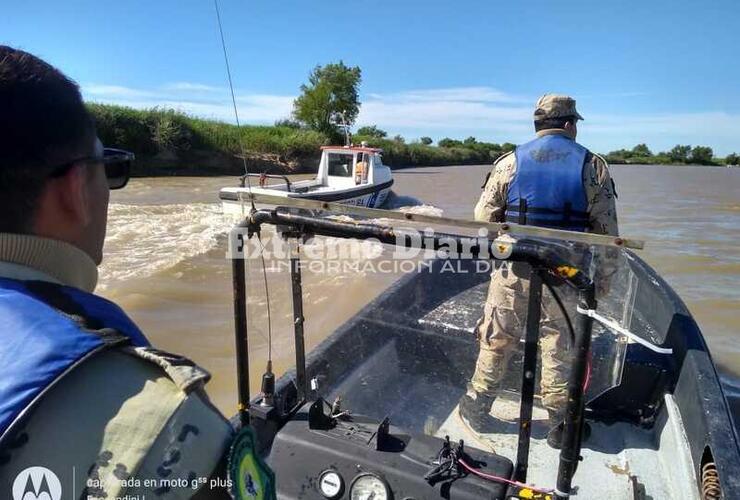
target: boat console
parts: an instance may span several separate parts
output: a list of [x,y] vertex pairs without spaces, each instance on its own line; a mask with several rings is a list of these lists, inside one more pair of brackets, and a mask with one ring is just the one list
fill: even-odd
[[377,500],[393,499],[400,500],[443,498],[468,499],[505,499],[507,485],[489,481],[463,470],[451,460],[445,460],[455,452],[465,457],[464,462],[484,474],[505,478],[511,477],[513,465],[509,459],[432,436],[408,434],[390,424],[387,418],[381,422],[341,410],[337,416],[332,416],[328,404],[321,399],[302,407],[280,430],[275,437],[267,460],[277,476],[277,497],[287,499],[310,498]]

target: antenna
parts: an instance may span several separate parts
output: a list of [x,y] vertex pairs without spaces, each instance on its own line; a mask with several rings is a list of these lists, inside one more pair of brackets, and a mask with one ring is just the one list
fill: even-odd
[[350,126],[346,120],[346,110],[344,111],[336,111],[332,113],[330,121],[332,124],[336,125],[341,129],[345,136],[345,146],[350,148],[351,144],[351,139]]
[[[219,7],[218,0],[214,0],[214,5],[216,13],[220,37],[230,91],[233,107],[236,122],[237,130],[240,131],[240,123],[233,85],[226,45],[222,25]],[[238,141],[239,145],[249,192],[251,193],[251,183],[249,179],[249,173],[246,158],[246,152],[243,143],[241,134],[239,132],[238,137]],[[256,210],[256,209],[253,199],[252,202],[252,210]]]
[[[248,345],[248,341],[245,328],[240,334],[240,328],[237,326],[237,372],[239,391],[239,398],[238,407],[242,425],[248,420],[246,411],[249,401],[248,352],[243,352],[239,355],[241,351],[247,351],[244,347]],[[241,128],[226,45],[222,25],[218,1],[214,0],[214,4],[230,91],[238,134],[238,141],[244,168],[248,191],[251,196],[252,188],[246,158],[246,152],[240,132]],[[264,248],[259,231],[256,235],[260,248],[260,256],[263,274],[267,311],[268,333],[268,359],[262,385],[263,393],[274,390],[274,375],[272,371],[272,343],[271,312],[269,291],[264,254]],[[246,292],[242,289],[238,295],[235,288],[235,308],[242,306],[236,304],[236,294],[244,299],[244,306],[246,310]],[[244,274],[246,270],[244,265],[234,267],[234,273],[240,272]],[[257,211],[253,197],[251,203],[252,213]],[[267,395],[272,401],[272,391]],[[245,360],[248,366],[241,366]],[[246,323],[246,314],[242,319]]]

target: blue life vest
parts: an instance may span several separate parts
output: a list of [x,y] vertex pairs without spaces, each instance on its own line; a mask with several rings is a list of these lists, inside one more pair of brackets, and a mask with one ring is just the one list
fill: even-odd
[[536,139],[516,148],[515,154],[517,168],[508,189],[505,215],[508,222],[583,232],[589,228],[588,202],[583,182],[583,167],[589,151],[564,135],[547,135]]
[[149,346],[148,341],[136,326],[117,305],[105,299],[75,288],[39,281],[23,281],[0,278],[0,444],[4,441],[50,388],[76,366],[108,346],[126,344],[137,346]]

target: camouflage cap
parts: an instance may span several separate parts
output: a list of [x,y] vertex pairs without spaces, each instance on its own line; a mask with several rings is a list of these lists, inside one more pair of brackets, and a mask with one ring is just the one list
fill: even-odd
[[580,120],[585,119],[576,111],[576,100],[569,96],[556,94],[545,94],[537,100],[534,116],[534,121],[556,118],[569,117],[574,117]]

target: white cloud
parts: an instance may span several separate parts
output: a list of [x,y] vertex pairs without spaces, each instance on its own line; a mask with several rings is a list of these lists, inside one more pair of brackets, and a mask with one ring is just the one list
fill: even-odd
[[527,104],[531,99],[507,94],[491,87],[460,87],[451,88],[415,90],[386,94],[371,94],[367,96],[362,106],[358,120],[359,125],[375,124],[392,132],[401,131],[415,136],[426,134],[460,136],[473,134],[480,138],[509,137],[513,135],[523,137],[531,128],[531,106]]
[[368,94],[368,98],[387,101],[410,102],[438,102],[442,101],[465,102],[494,103],[519,103],[532,101],[531,99],[520,96],[514,96],[490,87],[482,86],[474,86],[470,87],[461,87],[434,89],[426,89],[405,91],[397,93],[383,94]]
[[106,85],[90,84],[92,85],[87,85],[82,88],[84,94],[89,96],[113,99],[119,99],[123,100],[143,98],[154,97],[158,95],[154,92],[136,89],[122,86],[112,85]]
[[166,90],[179,91],[186,91],[209,92],[216,92],[223,91],[223,88],[198,83],[188,82],[172,82],[174,83],[165,84],[162,88]]
[[[139,89],[120,86],[92,84],[82,85],[82,92],[87,100],[101,103],[122,105],[140,109],[157,107],[170,108],[189,114],[206,118],[231,122],[235,121],[230,92],[226,89],[192,82],[175,82],[162,85],[154,89]],[[244,123],[270,123],[289,116],[292,108],[293,96],[283,96],[259,94],[237,94],[236,98],[240,121]]]

